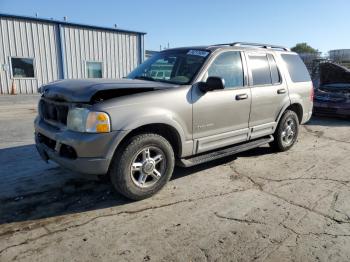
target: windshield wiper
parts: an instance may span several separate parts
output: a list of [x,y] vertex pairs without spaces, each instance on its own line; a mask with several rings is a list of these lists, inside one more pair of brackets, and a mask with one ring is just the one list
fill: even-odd
[[151,77],[147,76],[137,76],[135,77],[134,78],[134,79],[145,80],[151,81],[155,81],[155,79]]

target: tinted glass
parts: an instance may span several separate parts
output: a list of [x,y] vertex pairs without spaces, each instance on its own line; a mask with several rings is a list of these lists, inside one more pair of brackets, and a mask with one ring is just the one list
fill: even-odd
[[100,62],[88,62],[86,63],[87,69],[87,77],[90,78],[102,78],[102,63]]
[[270,69],[267,57],[266,55],[251,55],[249,56],[251,71],[252,69],[253,85],[270,85],[272,82],[271,78]]
[[127,77],[130,79],[142,79],[150,81],[168,82],[178,84],[189,84],[198,72],[209,55],[210,51],[206,50],[188,49],[179,49],[177,50],[170,50],[164,51],[157,53],[147,60],[142,64],[132,71]]
[[220,77],[225,80],[225,88],[229,88],[240,87],[244,85],[243,74],[243,70],[242,65],[241,56],[239,52],[226,52],[219,55],[210,66],[208,70],[208,77],[213,76]]
[[290,54],[283,54],[281,55],[286,64],[292,81],[295,82],[302,82],[311,81],[309,73],[305,65],[301,59],[298,55]]
[[12,72],[13,77],[16,78],[34,78],[34,60],[31,58],[11,58]]
[[272,80],[272,84],[276,84],[281,83],[281,77],[279,71],[279,70],[276,63],[274,58],[273,55],[269,54],[268,55],[269,62],[270,64],[271,76]]

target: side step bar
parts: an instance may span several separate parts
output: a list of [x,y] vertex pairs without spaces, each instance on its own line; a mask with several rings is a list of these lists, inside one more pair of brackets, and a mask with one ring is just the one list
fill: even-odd
[[178,163],[179,165],[184,167],[188,167],[196,165],[214,160],[235,154],[241,152],[255,148],[271,142],[275,140],[274,139],[272,135],[271,136],[262,138],[248,142],[237,145],[236,145],[219,150],[201,154],[190,158],[184,158],[180,159]]

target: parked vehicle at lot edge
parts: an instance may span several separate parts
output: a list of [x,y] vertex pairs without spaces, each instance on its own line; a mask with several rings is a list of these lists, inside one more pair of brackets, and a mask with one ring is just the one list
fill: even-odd
[[[42,87],[42,95],[39,105],[39,114],[35,121],[35,135],[37,148],[44,160],[51,159],[62,166],[81,173],[109,175],[114,186],[119,192],[129,198],[138,200],[149,197],[161,189],[171,177],[175,164],[190,166],[233,154],[269,143],[274,148],[279,151],[285,151],[291,148],[297,139],[300,124],[304,123],[310,119],[313,106],[313,88],[307,69],[297,54],[284,47],[260,44],[244,43],[238,43],[170,49],[157,53],[129,74],[126,79],[116,80],[64,80],[55,82]],[[153,78],[155,69],[161,65],[162,70],[171,68],[170,76],[163,79]]]
[[324,115],[339,116],[350,117],[350,83],[340,83],[338,84],[330,84],[324,85],[315,90],[314,109],[314,114],[319,115]]
[[314,106],[314,114],[319,115],[341,116],[346,117],[350,117],[350,70],[342,66],[335,63],[329,62],[324,62],[319,65],[320,76],[319,78],[320,86],[315,89]]

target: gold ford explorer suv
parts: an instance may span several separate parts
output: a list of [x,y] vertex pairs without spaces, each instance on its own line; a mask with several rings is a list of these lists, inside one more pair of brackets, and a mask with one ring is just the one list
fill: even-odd
[[83,173],[109,176],[115,188],[126,197],[137,200],[151,196],[162,188],[172,176],[174,165],[191,166],[230,155],[269,143],[274,150],[283,151],[290,149],[297,139],[299,126],[310,119],[313,105],[313,88],[308,71],[298,55],[283,47],[270,45],[239,42],[228,44],[170,49],[157,53],[134,70],[125,79],[62,80],[41,87],[42,96],[39,103],[39,114],[35,121],[35,134],[37,149],[44,160],[51,160],[66,168]]

